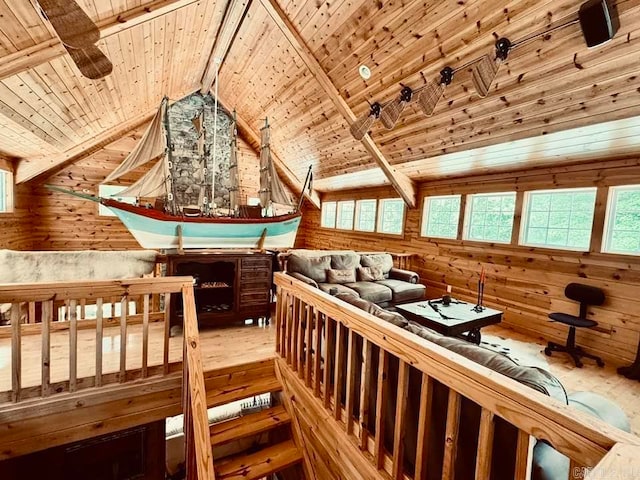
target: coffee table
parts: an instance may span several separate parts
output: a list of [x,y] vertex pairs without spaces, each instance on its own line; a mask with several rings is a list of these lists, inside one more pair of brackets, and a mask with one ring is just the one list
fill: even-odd
[[480,344],[481,338],[480,329],[489,325],[501,323],[503,312],[486,307],[480,311],[476,311],[473,304],[453,299],[449,305],[444,305],[441,298],[397,305],[396,310],[407,318],[447,336],[461,336],[474,344]]

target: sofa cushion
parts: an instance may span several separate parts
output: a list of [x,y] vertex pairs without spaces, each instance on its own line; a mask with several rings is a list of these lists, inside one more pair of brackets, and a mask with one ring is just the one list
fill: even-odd
[[297,272],[306,276],[319,283],[323,283],[326,282],[326,270],[331,268],[331,257],[327,255],[325,256],[305,256],[294,254],[289,256],[287,263],[287,270],[290,272]]
[[390,270],[393,268],[393,258],[390,254],[386,253],[382,253],[380,254],[363,254],[361,257],[361,265],[365,267],[371,267],[373,266],[381,268],[385,278],[387,278]]
[[355,269],[328,269],[326,273],[327,273],[327,283],[343,284],[348,283],[352,283],[356,281],[356,273]]
[[354,252],[347,252],[343,253],[337,253],[331,254],[331,268],[341,270],[350,269],[355,270],[360,264],[360,256]]
[[373,266],[371,267],[359,267],[357,270],[358,281],[375,281],[384,279],[384,275],[380,267]]
[[355,296],[353,295],[341,293],[335,297],[357,307],[360,309],[396,326],[403,328],[409,323],[403,316],[398,313],[385,310],[377,305],[373,303]]
[[[336,295],[337,294],[348,294],[359,298],[359,293],[346,286],[341,284],[329,283],[319,283],[318,286],[323,292]],[[334,290],[332,294],[332,289],[336,289]]]
[[395,303],[406,303],[412,301],[418,301],[424,298],[426,287],[421,284],[408,283],[404,281],[395,279],[388,278],[386,279],[375,282],[375,283],[383,285],[391,289],[392,293],[392,301]]
[[345,286],[358,292],[359,296],[364,299],[374,303],[380,303],[392,301],[392,291],[387,287],[374,282],[355,282],[345,284]]

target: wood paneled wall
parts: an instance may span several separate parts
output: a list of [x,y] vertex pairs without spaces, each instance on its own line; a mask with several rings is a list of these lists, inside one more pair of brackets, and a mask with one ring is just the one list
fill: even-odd
[[[18,185],[14,190],[14,205],[13,212],[9,213],[0,213],[0,248],[4,249],[21,250],[30,250],[33,244],[32,225],[32,219],[30,215],[30,201],[31,187],[24,185]],[[5,170],[14,171],[13,164],[7,159],[0,157],[0,168]]]
[[[504,310],[504,326],[549,340],[565,341],[567,333],[567,326],[547,321],[547,313],[555,311],[577,313],[577,305],[564,297],[564,286],[575,281],[598,286],[604,289],[607,299],[603,306],[590,308],[590,315],[600,323],[596,329],[583,329],[578,332],[577,342],[589,350],[617,363],[630,362],[634,357],[640,336],[640,299],[637,292],[640,279],[640,257],[597,253],[585,253],[468,241],[428,239],[420,236],[421,208],[407,211],[404,235],[395,236],[320,228],[320,212],[312,209],[305,210],[298,242],[305,248],[330,249],[379,250],[415,253],[412,264],[427,287],[427,297],[439,297],[448,285],[453,285],[453,296],[474,301],[479,274],[483,265],[486,269],[485,304]],[[640,184],[640,158],[498,175],[470,177],[462,179],[420,184],[419,207],[424,196],[433,195],[509,191],[522,191],[551,188],[595,186],[605,188],[610,185]],[[322,201],[352,199],[397,197],[389,187],[327,194]],[[601,196],[595,211],[603,211],[604,207]]]
[[[33,188],[33,194],[30,201],[34,215],[33,233],[35,240],[31,248],[38,250],[81,250],[85,249],[108,250],[141,249],[139,245],[117,217],[98,216],[98,204],[46,189],[43,184]],[[98,152],[67,167],[43,182],[95,195],[98,191],[98,186],[104,179],[126,156],[136,144],[144,130],[145,126],[114,142]],[[259,156],[239,137],[240,182],[243,186],[242,195],[258,196],[259,166]],[[144,168],[120,178],[123,184],[130,184],[144,172]]]

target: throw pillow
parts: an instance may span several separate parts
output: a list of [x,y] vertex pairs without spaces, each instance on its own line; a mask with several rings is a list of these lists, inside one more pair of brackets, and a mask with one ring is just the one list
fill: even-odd
[[310,278],[316,282],[321,283],[326,282],[326,270],[330,268],[331,264],[331,256],[305,256],[296,254],[292,254],[287,261],[287,270],[290,272],[298,272]]
[[361,256],[361,265],[365,267],[371,267],[373,266],[381,268],[385,278],[388,278],[389,271],[393,268],[393,257],[389,254],[384,253],[382,254],[365,254]]
[[347,269],[348,270],[327,269],[327,283],[341,284],[350,283],[354,283],[356,280],[355,270]]
[[380,267],[373,266],[371,267],[360,267],[357,269],[358,279],[360,281],[376,281],[384,279],[384,275]]

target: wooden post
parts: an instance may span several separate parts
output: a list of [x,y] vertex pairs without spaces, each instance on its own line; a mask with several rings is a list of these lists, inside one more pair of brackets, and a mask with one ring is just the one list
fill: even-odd
[[455,461],[457,450],[458,434],[460,413],[461,397],[459,393],[450,388],[449,393],[446,426],[442,480],[453,480],[455,477]]
[[96,353],[95,376],[95,386],[102,386],[102,369],[103,347],[103,299],[99,297],[96,301],[97,316],[96,319]]
[[[170,324],[171,309],[172,293],[165,293],[165,303],[164,326],[164,331],[163,354],[163,371],[164,375],[169,375],[169,358]],[[184,320],[183,323],[184,326]]]
[[403,480],[404,455],[404,442],[405,430],[404,426],[406,415],[408,397],[409,377],[409,365],[405,362],[399,359],[398,381],[396,403],[394,439],[393,464],[393,476],[394,480]]
[[423,373],[422,378],[421,395],[420,399],[418,423],[417,445],[416,452],[416,463],[415,480],[425,480],[427,469],[429,441],[429,428],[431,420],[433,393],[433,380],[427,374]]
[[70,324],[69,333],[69,391],[72,392],[76,391],[77,387],[77,354],[78,356],[77,347],[77,304],[76,300],[70,300],[67,304],[68,309],[67,313]]
[[367,447],[369,412],[369,399],[372,377],[372,344],[363,337],[362,355],[360,393],[359,419],[360,429],[360,449],[366,451]]
[[306,305],[306,316],[305,314],[306,322],[306,347],[305,351],[306,353],[304,378],[306,387],[311,387],[312,361],[313,340],[314,324],[314,309],[311,305]]
[[491,472],[492,453],[494,436],[494,413],[482,407],[479,431],[477,452],[477,456],[475,476],[475,480],[482,480],[490,478]]
[[126,379],[126,359],[127,337],[127,307],[128,303],[127,301],[128,297],[124,295],[121,300],[120,332],[120,365],[119,382],[124,383]]
[[50,329],[53,313],[53,301],[43,301],[41,305],[41,317],[42,331],[41,335],[42,345],[42,370],[41,391],[42,397],[47,397],[50,392],[50,364],[51,360],[50,351]]
[[354,334],[352,329],[349,329],[348,336],[347,368],[346,387],[345,416],[345,426],[347,434],[351,434],[353,431],[353,412],[355,392],[356,358],[356,335]]
[[321,377],[322,341],[323,335],[325,335],[323,327],[323,315],[316,308],[315,313],[316,332],[314,354],[314,370],[313,374],[314,384],[314,394],[316,397],[320,397]]
[[20,303],[13,303],[11,307],[10,322],[11,320],[12,336],[11,348],[12,356],[12,401],[17,403],[20,399],[21,387],[21,335],[20,312]]
[[330,373],[333,369],[333,363],[335,356],[335,331],[333,326],[337,323],[328,317],[325,317],[325,356],[324,363],[323,386],[323,404],[325,408],[330,408],[330,395],[331,387],[330,383],[331,379]]
[[343,340],[345,327],[338,321],[336,321],[336,346],[335,353],[334,376],[334,417],[337,421],[341,421],[341,406],[343,375],[343,367],[342,363],[343,351]]
[[387,352],[381,347],[379,350],[378,375],[377,384],[376,419],[374,450],[375,465],[380,470],[384,464],[384,412],[388,391],[388,376],[389,358]]
[[143,297],[143,324],[142,347],[142,377],[146,378],[148,374],[148,358],[149,336],[149,309],[150,301],[149,294],[145,294]]

